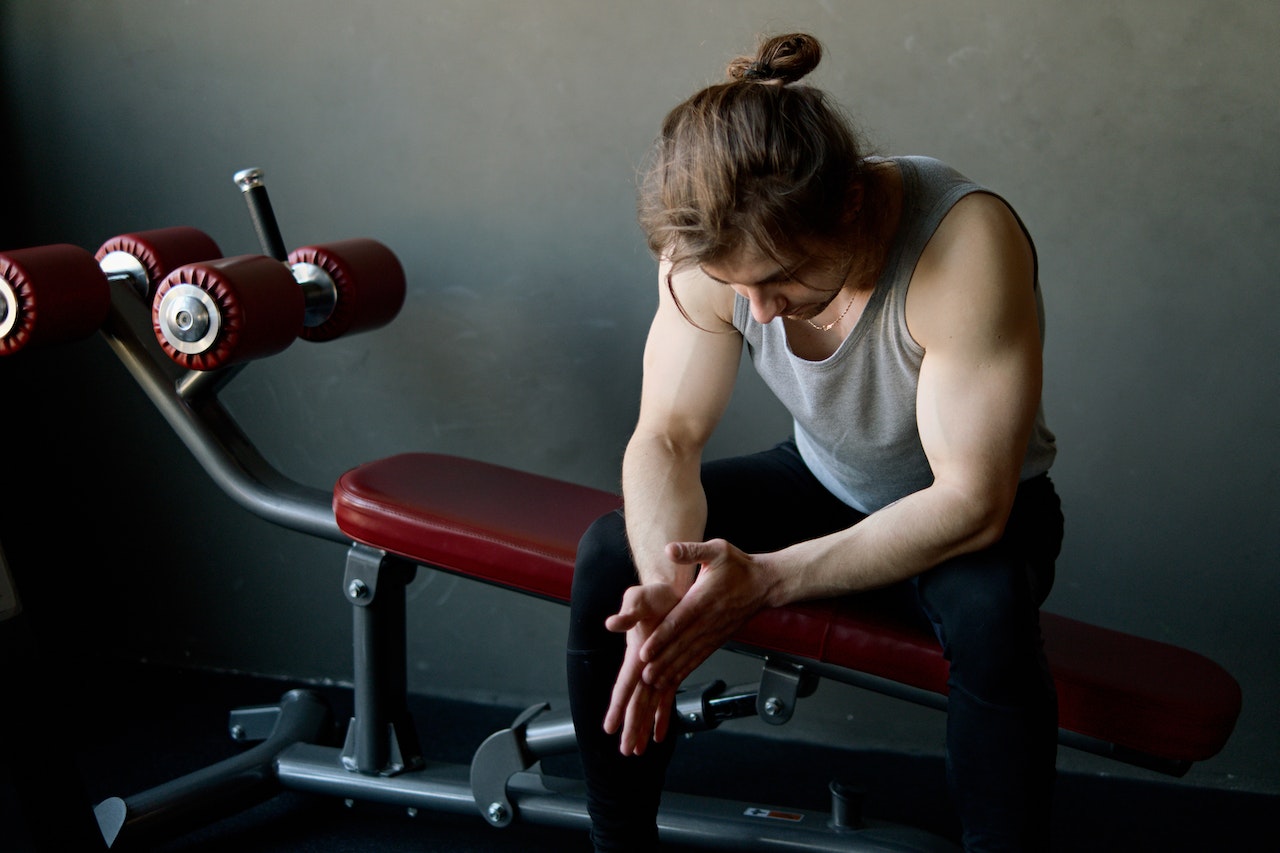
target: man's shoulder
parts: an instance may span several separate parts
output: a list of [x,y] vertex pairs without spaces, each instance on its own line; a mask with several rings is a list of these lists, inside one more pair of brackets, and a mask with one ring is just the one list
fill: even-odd
[[969,178],[950,163],[930,155],[908,154],[887,156],[879,159],[896,164],[903,171],[927,183],[938,181],[946,183],[964,183],[971,182]]
[[730,330],[733,324],[734,304],[734,293],[731,288],[713,280],[699,267],[691,264],[673,270],[668,266],[669,280],[664,273],[662,287],[666,289],[669,281],[669,296],[673,297],[677,307],[686,318],[705,330],[717,329],[723,331]]

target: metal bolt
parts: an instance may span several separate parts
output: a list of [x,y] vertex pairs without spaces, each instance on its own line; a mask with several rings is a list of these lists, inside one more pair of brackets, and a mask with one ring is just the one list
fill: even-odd
[[243,192],[263,185],[264,173],[262,169],[254,167],[241,170],[235,173],[233,177],[233,181]]
[[229,731],[231,738],[235,741],[242,741],[246,739],[246,732],[242,725],[236,724],[231,726]]
[[409,818],[416,818],[418,814],[418,809],[411,806],[407,808],[407,814]]
[[774,717],[779,716],[783,711],[784,706],[781,700],[776,697],[771,697],[764,703],[764,710],[767,716]]
[[211,323],[209,311],[197,298],[190,296],[182,296],[166,301],[168,310],[163,316],[168,320],[168,330],[173,337],[187,343],[200,341],[209,331]]
[[487,813],[489,820],[493,823],[500,823],[506,820],[507,815],[507,811],[501,802],[492,802],[487,809]]
[[359,579],[355,579],[349,584],[347,592],[352,599],[360,599],[364,598],[368,595],[369,591],[367,584],[363,581]]

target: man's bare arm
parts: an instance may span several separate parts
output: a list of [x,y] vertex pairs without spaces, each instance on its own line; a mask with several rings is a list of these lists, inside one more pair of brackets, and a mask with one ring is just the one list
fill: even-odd
[[627,634],[627,647],[604,721],[605,731],[620,731],[620,749],[623,754],[642,754],[651,739],[664,740],[670,723],[675,686],[655,688],[643,682],[639,648],[689,589],[694,574],[688,566],[671,560],[666,545],[673,539],[702,537],[707,507],[700,479],[701,453],[729,398],[741,353],[741,338],[726,319],[732,304],[732,292],[711,284],[695,269],[677,282],[688,317],[680,311],[666,285],[666,266],[660,270],[660,300],[646,345],[640,417],[624,456],[623,488],[628,537],[641,582],[627,590],[618,613],[606,620],[606,628]]
[[1041,392],[1040,342],[1033,287],[1033,262],[1028,242],[1009,209],[989,195],[975,195],[961,201],[938,230],[915,272],[908,301],[908,320],[913,335],[925,350],[917,392],[917,418],[922,443],[936,477],[932,485],[876,512],[854,527],[767,554],[746,555],[724,542],[700,543],[693,539],[676,547],[674,559],[704,566],[697,582],[642,647],[646,681],[657,686],[677,683],[760,608],[880,587],[914,576],[954,556],[992,545],[1003,532],[1018,484],[1021,465]]
[[688,318],[681,313],[667,287],[665,263],[659,275],[659,303],[646,345],[640,415],[624,456],[622,482],[629,539],[642,582],[663,580],[674,583],[682,594],[693,577],[687,567],[673,565],[664,552],[668,542],[702,538],[707,509],[700,479],[701,453],[730,398],[741,354],[741,337],[725,319],[732,305],[732,293],[702,276],[696,269],[675,276],[675,284]]

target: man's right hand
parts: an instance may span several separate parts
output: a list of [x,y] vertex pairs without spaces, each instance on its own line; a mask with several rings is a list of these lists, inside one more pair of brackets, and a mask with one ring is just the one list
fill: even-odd
[[620,611],[605,621],[607,630],[627,633],[627,647],[604,722],[605,732],[613,733],[621,728],[620,751],[625,755],[641,755],[651,739],[661,742],[668,733],[674,698],[678,685],[664,689],[657,689],[645,683],[641,677],[646,663],[640,659],[640,649],[655,629],[680,600],[680,595],[674,586],[666,583],[650,583],[631,587],[625,592]]

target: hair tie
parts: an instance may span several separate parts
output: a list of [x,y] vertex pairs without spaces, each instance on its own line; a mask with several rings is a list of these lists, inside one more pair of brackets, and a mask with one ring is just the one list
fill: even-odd
[[742,77],[747,80],[772,80],[775,76],[774,69],[767,62],[754,61],[748,67]]

